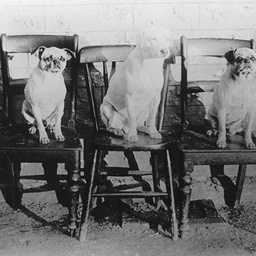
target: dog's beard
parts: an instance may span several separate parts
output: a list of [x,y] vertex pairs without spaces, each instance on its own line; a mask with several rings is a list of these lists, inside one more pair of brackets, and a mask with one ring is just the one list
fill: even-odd
[[48,72],[57,73],[62,71],[61,67],[57,66],[52,67],[51,65],[46,65],[44,70]]
[[233,70],[233,74],[237,77],[244,77],[246,78],[252,74],[255,74],[255,68],[254,70],[251,66],[247,65],[245,66],[236,66]]
[[163,59],[168,57],[170,54],[169,50],[168,52],[156,51],[155,52],[151,52],[152,56],[152,58],[163,58]]
[[58,73],[62,72],[65,68],[66,65],[65,64],[60,62],[54,63],[53,62],[47,63],[43,61],[41,61],[40,64],[40,68],[45,71],[53,73]]
[[240,69],[239,68],[238,73],[240,77],[242,75],[247,77],[249,74],[250,76],[250,74],[252,71],[251,67],[245,67]]
[[162,58],[167,58],[170,54],[170,52],[163,52],[165,53],[162,52],[160,53]]

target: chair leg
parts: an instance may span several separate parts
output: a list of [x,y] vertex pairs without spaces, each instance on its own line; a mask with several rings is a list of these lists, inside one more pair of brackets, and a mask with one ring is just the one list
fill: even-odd
[[13,163],[14,174],[15,184],[15,197],[16,197],[15,201],[16,201],[15,203],[16,207],[20,206],[22,198],[23,192],[23,186],[20,182],[21,163],[15,163],[17,162]]
[[[95,175],[98,170],[96,170],[100,160],[102,151],[101,151],[98,150],[93,152],[93,158],[94,160],[90,169],[88,169],[89,175],[88,173],[88,178],[87,182],[88,185],[85,197],[86,199],[84,202],[84,204],[82,214],[80,233],[79,238],[80,242],[84,242],[86,240],[88,231],[90,209],[93,191],[94,185],[94,181]],[[95,160],[95,156],[96,154],[96,158]]]
[[[160,192],[160,185],[158,163],[158,157],[157,152],[151,151],[150,162],[152,169],[153,192]],[[155,197],[155,202],[153,202],[153,198],[151,197],[147,198],[149,199],[146,198],[147,202],[148,203],[155,206],[157,209],[160,208],[160,197]],[[158,225],[155,223],[151,223],[150,226],[151,229],[156,230],[158,229]]]
[[[177,241],[178,237],[178,226],[176,214],[176,210],[174,196],[173,181],[172,176],[171,163],[169,153],[168,155],[166,151],[162,151],[161,154],[163,154],[167,162],[165,170],[166,187],[167,195],[167,200],[165,200],[166,205],[168,209],[168,211],[169,221],[172,222],[172,226],[173,226],[172,230],[173,240]],[[159,181],[160,175],[159,177],[158,166],[159,166],[158,159],[158,154],[154,152],[151,152],[151,161],[153,173],[153,181],[154,191],[156,192],[160,192],[161,190]],[[156,203],[158,206],[158,200],[159,202],[160,198],[156,198]]]
[[[158,166],[158,156],[156,152],[151,151],[151,157],[150,162],[152,167],[153,179],[153,187],[155,192],[160,192],[160,184]],[[155,204],[157,208],[161,199],[158,197],[155,198]],[[165,151],[162,152],[165,153]]]
[[62,185],[58,178],[57,171],[58,167],[58,163],[54,162],[45,162],[41,164],[44,170],[44,173],[47,184],[50,189],[54,189],[57,199],[58,203],[64,206],[64,207],[68,206],[68,202],[67,197],[68,199],[67,192],[67,187]]
[[80,156],[81,155],[77,154],[73,157],[69,159],[71,160],[66,162],[65,167],[68,173],[67,182],[68,180],[68,195],[69,215],[69,223],[68,227],[69,227],[70,236],[72,237],[77,234],[76,233],[78,229],[79,216],[78,211],[78,206],[80,190],[80,180],[81,182],[80,175]]
[[173,181],[172,174],[170,156],[168,152],[167,157],[168,166],[167,170],[166,187],[168,195],[168,200],[171,201],[171,210],[169,205],[168,209],[170,218],[171,220],[172,218],[173,228],[173,239],[175,242],[178,238],[178,226],[176,212],[175,201],[174,196]]
[[191,186],[192,182],[191,173],[192,173],[194,168],[194,164],[191,162],[187,162],[183,159],[183,164],[179,178],[179,182],[180,198],[181,203],[179,204],[180,210],[180,221],[179,225],[180,237],[182,238],[186,238],[190,228],[188,222],[189,222],[188,218],[189,208],[192,190]]
[[236,183],[236,193],[235,197],[234,208],[237,208],[239,206],[242,192],[243,188],[247,166],[248,165],[239,165],[237,178]]
[[[93,193],[97,193],[97,192],[102,189],[100,188],[103,184],[103,189],[106,190],[111,186],[112,188],[112,183],[107,179],[107,175],[102,175],[103,170],[104,172],[104,167],[108,166],[107,165],[105,158],[109,151],[103,150],[101,152],[100,150],[100,155],[96,162],[96,173],[98,176],[98,182],[95,184]],[[92,208],[94,208],[94,206],[99,205],[103,202],[103,197],[96,197],[92,203]],[[98,185],[98,186],[96,185],[97,183]],[[105,199],[106,201],[106,198]]]
[[58,163],[52,162],[54,163],[45,162],[43,164],[42,162],[42,167],[43,167],[46,180],[48,185],[53,187],[57,185],[59,182],[57,175],[57,173]]
[[4,169],[3,176],[2,174],[1,179],[5,185],[6,183],[7,185],[8,186],[4,186],[1,190],[7,204],[8,204],[12,207],[15,208],[17,207],[16,202],[16,187],[14,170],[13,163],[7,162],[0,167]]

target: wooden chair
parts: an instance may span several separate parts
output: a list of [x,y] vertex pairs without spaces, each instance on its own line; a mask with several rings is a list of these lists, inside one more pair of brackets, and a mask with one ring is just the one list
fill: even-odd
[[[1,59],[3,86],[4,110],[5,117],[0,128],[0,158],[11,174],[11,187],[15,189],[11,191],[11,202],[14,207],[19,207],[21,203],[21,197],[23,193],[41,191],[56,190],[63,200],[68,202],[69,208],[70,230],[75,230],[76,226],[77,204],[79,192],[80,158],[81,146],[80,141],[75,129],[75,105],[77,74],[76,59],[69,61],[66,70],[71,71],[65,75],[65,81],[68,93],[66,97],[65,112],[65,116],[62,121],[66,126],[61,127],[65,138],[65,142],[57,142],[51,134],[49,133],[50,143],[45,145],[39,143],[38,133],[31,135],[28,132],[28,128],[27,124],[23,122],[21,114],[21,107],[24,97],[24,88],[28,78],[13,77],[14,72],[11,68],[12,66],[11,61],[19,53],[18,59],[22,58],[17,67],[19,72],[21,68],[28,68],[25,60],[29,58],[31,51],[39,46],[66,48],[72,50],[77,56],[78,48],[78,36],[50,35],[12,35],[8,36],[4,34],[1,37]],[[20,182],[21,163],[25,162],[32,163],[43,163],[46,175],[34,177],[32,172],[33,178],[40,179],[47,179],[51,184],[47,188],[43,188],[24,189]],[[56,174],[57,163],[64,163],[68,174],[68,189],[69,193],[61,195],[65,191],[59,190],[61,183],[58,182]]]
[[[211,93],[215,85],[218,83],[219,77],[226,69],[226,61],[223,55],[230,50],[242,47],[246,47],[255,49],[255,44],[254,40],[222,39],[215,38],[197,39],[187,39],[184,35],[181,39],[181,105],[183,130],[179,146],[182,160],[182,165],[180,179],[180,188],[182,196],[181,201],[181,220],[180,225],[181,237],[185,237],[189,229],[188,220],[188,214],[191,192],[191,175],[195,165],[209,165],[213,170],[217,168],[222,172],[224,165],[239,165],[236,185],[231,182],[233,193],[227,195],[233,197],[230,205],[239,206],[246,168],[247,164],[256,164],[256,150],[250,150],[246,149],[242,134],[237,134],[227,138],[228,147],[221,149],[216,146],[217,137],[208,137],[206,134],[211,127],[208,121],[200,117],[198,95],[200,100],[204,96],[208,97],[208,104],[210,105],[212,98]],[[196,116],[198,122],[193,122],[190,118]],[[191,73],[197,76],[193,81]],[[211,70],[215,74],[209,74]],[[227,190],[223,193],[231,192]]]
[[[89,216],[92,205],[92,198],[134,198],[146,198],[149,202],[151,197],[163,198],[168,208],[168,213],[169,219],[168,224],[173,226],[172,232],[173,239],[177,239],[178,234],[173,193],[172,174],[169,155],[177,144],[177,139],[173,134],[161,131],[163,138],[159,140],[150,139],[149,135],[139,134],[139,141],[135,143],[130,143],[122,138],[114,136],[107,132],[102,124],[99,115],[99,106],[102,101],[102,96],[100,96],[100,91],[106,92],[108,87],[109,79],[118,67],[135,47],[128,45],[107,46],[90,46],[82,48],[79,53],[80,63],[84,67],[85,79],[88,94],[87,94],[94,126],[93,131],[87,139],[87,142],[90,147],[90,152],[91,156],[85,154],[85,159],[91,159],[85,171],[85,175],[88,175],[88,189],[83,208],[82,221],[80,236],[80,240],[84,241],[87,237]],[[142,186],[142,191],[137,189],[135,184],[130,192],[129,185],[126,185],[127,191],[120,191],[117,186],[112,187],[102,192],[97,191],[97,186],[99,185],[100,175],[104,174],[108,176],[131,176],[140,184],[136,186]],[[106,166],[104,160],[105,154],[110,151],[123,151],[128,161],[129,167],[111,166]],[[162,100],[159,108],[158,125],[160,131],[162,130],[162,126],[165,109],[165,103],[167,95],[167,90],[169,69],[169,65],[166,61],[165,72],[165,80],[162,92]],[[152,171],[145,171],[141,170],[140,171],[133,152],[145,152],[150,151]],[[166,180],[166,192],[162,191],[159,184],[158,161],[158,154],[162,155],[168,163],[164,171],[164,176]],[[153,183],[154,191],[151,191],[149,184],[140,176],[153,175]],[[99,72],[103,78],[99,83],[99,79],[95,81],[95,77],[99,77]],[[101,86],[95,86],[102,82]],[[110,70],[108,74],[108,67]]]

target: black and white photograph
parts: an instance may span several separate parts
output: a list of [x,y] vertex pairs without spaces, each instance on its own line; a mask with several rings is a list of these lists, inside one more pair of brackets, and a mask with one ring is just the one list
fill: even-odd
[[0,0],[0,237],[0,256],[245,256],[256,255],[256,2],[251,0]]

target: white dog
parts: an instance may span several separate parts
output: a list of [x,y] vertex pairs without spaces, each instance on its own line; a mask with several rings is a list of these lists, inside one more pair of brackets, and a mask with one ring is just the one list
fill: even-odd
[[[110,85],[107,93],[100,108],[102,119],[108,130],[116,135],[123,136],[130,142],[134,142],[138,141],[137,130],[141,130],[149,134],[151,138],[162,138],[156,128],[155,121],[160,99],[160,95],[163,84],[163,59],[167,57],[170,53],[171,42],[169,29],[152,26],[142,31],[140,35],[140,42],[131,53],[123,64],[112,77],[110,81]],[[146,119],[148,123],[147,127],[144,126]]]
[[226,141],[226,128],[230,135],[243,131],[245,132],[244,136],[246,147],[249,149],[254,149],[255,145],[252,140],[252,133],[255,128],[256,100],[256,54],[254,50],[247,48],[239,48],[235,50],[227,52],[225,56],[228,62],[228,67],[225,73],[221,77],[219,82],[213,93],[213,101],[209,109],[208,114],[209,120],[211,121],[213,128],[218,128],[219,135],[218,136],[217,145],[219,148],[223,148],[227,146]]
[[64,101],[66,93],[66,88],[62,72],[66,66],[66,62],[74,56],[73,52],[68,49],[61,49],[54,47],[47,48],[42,45],[33,52],[39,58],[39,62],[37,66],[31,74],[24,90],[25,98],[22,108],[22,113],[28,123],[34,125],[28,130],[31,134],[35,133],[37,128],[39,132],[39,139],[40,143],[45,144],[49,143],[49,139],[45,129],[47,127],[50,131],[54,131],[55,137],[57,141],[62,141],[65,139],[61,130],[61,121],[64,111]]

